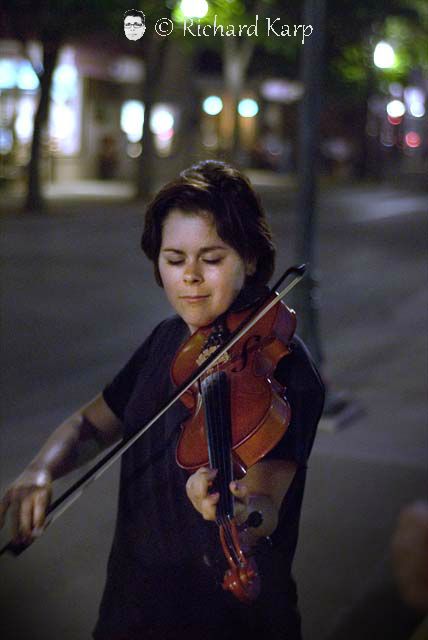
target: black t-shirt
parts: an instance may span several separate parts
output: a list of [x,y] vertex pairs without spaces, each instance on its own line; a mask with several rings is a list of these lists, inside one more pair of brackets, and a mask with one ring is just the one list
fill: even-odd
[[[316,428],[322,409],[324,394],[322,382],[302,341],[296,336],[292,340],[293,350],[278,365],[275,376],[287,389],[286,394],[292,410],[292,418],[287,433],[267,457],[298,462],[298,469],[281,507],[279,524],[272,537],[272,546],[259,545],[257,560],[263,590],[254,605],[243,605],[229,593],[223,591],[221,584],[226,566],[218,538],[218,528],[213,522],[205,522],[186,497],[185,484],[189,475],[176,464],[175,451],[181,424],[189,414],[187,409],[178,401],[122,457],[118,512],[114,539],[108,565],[107,581],[94,634],[96,640],[120,640],[138,638],[178,639],[188,637],[208,638],[210,629],[215,637],[221,628],[223,638],[227,628],[237,638],[248,638],[248,631],[264,633],[265,637],[297,639],[301,636],[295,586],[291,576],[291,565],[296,545],[307,460],[313,444]],[[154,415],[173,391],[169,370],[175,353],[190,333],[181,318],[174,316],[158,326],[103,392],[106,403],[123,422],[125,438],[132,435]]]

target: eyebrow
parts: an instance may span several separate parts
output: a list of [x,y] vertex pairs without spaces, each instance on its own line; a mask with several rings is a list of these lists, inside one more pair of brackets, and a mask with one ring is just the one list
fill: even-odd
[[[226,247],[221,245],[214,245],[212,246],[204,247],[198,252],[201,254],[209,252],[216,250],[226,250]],[[162,249],[162,252],[172,252],[180,254],[185,254],[185,251],[170,247],[165,247],[167,248]]]

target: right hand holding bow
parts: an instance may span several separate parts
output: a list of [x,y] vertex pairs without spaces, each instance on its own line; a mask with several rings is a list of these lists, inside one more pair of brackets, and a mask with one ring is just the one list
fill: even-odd
[[10,512],[12,541],[13,545],[30,545],[41,533],[45,524],[46,513],[52,496],[52,480],[49,472],[45,470],[34,470],[28,468],[9,486],[0,502],[0,529],[4,524],[7,512]]

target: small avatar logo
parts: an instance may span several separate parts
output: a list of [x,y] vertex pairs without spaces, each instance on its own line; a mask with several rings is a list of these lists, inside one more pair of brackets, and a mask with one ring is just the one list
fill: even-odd
[[139,10],[131,9],[124,12],[124,26],[125,36],[130,40],[139,40],[144,34],[146,29],[145,22],[145,16],[143,12]]

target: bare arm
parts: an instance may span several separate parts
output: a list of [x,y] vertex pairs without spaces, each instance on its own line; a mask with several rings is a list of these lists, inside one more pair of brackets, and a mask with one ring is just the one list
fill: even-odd
[[76,468],[98,453],[104,448],[112,444],[122,436],[122,426],[120,421],[106,404],[101,393],[91,401],[82,407],[68,418],[53,432],[28,468],[35,472],[47,473],[52,481]]
[[[293,462],[277,460],[267,460],[258,463],[249,469],[246,475],[242,480],[231,482],[230,489],[235,498],[235,515],[238,523],[245,522],[252,511],[259,511],[262,515],[262,523],[257,527],[248,529],[245,537],[249,545],[254,544],[259,538],[271,535],[277,527],[279,510],[297,470],[297,465]],[[219,497],[218,493],[210,494],[209,489],[216,475],[216,471],[203,467],[189,477],[186,487],[187,494],[193,505],[201,514],[204,519],[214,521]]]
[[100,393],[91,401],[82,407],[66,420],[53,432],[37,455],[23,472],[9,487],[0,502],[0,527],[3,526],[6,513],[10,509],[12,529],[12,536],[15,543],[29,543],[38,530],[43,527],[46,512],[51,498],[53,481],[86,462],[97,454],[104,448],[116,442],[122,435],[122,423],[108,407]]

